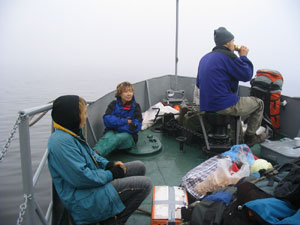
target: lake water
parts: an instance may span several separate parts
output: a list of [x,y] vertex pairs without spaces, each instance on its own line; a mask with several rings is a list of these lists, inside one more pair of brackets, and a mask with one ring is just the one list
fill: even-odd
[[[30,78],[7,76],[0,76],[0,133],[1,151],[17,118],[19,110],[33,107],[45,104],[61,95],[68,94],[77,94],[89,101],[93,101],[107,93],[114,90],[117,83],[122,81],[123,78],[110,79],[110,80],[97,77],[78,76],[76,77],[65,76],[59,77],[48,77],[38,76]],[[16,224],[19,211],[19,206],[23,201],[22,183],[18,131],[17,132],[4,159],[0,164],[0,225],[7,225]],[[51,133],[51,117],[49,111],[44,118],[37,124],[30,128],[33,170],[34,172],[46,148],[48,138]],[[45,214],[50,200],[51,186],[50,177],[47,166],[46,166],[41,175],[36,187],[36,191],[35,198]],[[142,80],[147,78],[143,78],[139,80]]]

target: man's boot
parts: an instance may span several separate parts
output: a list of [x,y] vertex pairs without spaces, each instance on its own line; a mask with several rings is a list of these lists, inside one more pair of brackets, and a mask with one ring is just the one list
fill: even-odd
[[264,142],[267,138],[267,134],[265,133],[263,133],[259,135],[253,134],[254,135],[245,134],[244,141],[245,139],[245,144],[246,144],[250,147],[256,144],[258,144]]

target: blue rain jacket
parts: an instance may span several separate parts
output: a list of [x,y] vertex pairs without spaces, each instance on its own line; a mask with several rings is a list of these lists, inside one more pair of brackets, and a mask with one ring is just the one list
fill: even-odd
[[250,60],[245,56],[238,57],[231,51],[227,48],[223,46],[218,46],[213,49],[213,51],[205,55],[200,61],[198,69],[197,81],[197,85],[200,89],[200,111],[219,111],[227,108],[237,103],[239,99],[237,94],[239,81],[243,81],[245,82],[250,81],[253,75],[253,66]]
[[299,225],[300,223],[300,209],[295,209],[290,203],[274,198],[266,198],[262,199],[259,199],[251,201],[245,203],[245,206],[257,213],[262,219],[270,224]]
[[[108,170],[103,170],[108,162],[106,159],[93,152],[93,151],[85,141],[82,135],[78,136],[69,130],[62,128],[64,130],[58,129],[53,133],[49,139],[48,146],[49,155],[48,158],[48,166],[57,192],[62,202],[66,208],[71,214],[76,224],[88,224],[98,222],[114,216],[124,210],[125,207],[115,189],[110,183],[113,179],[112,173]],[[97,166],[95,161],[97,161]]]
[[[130,109],[126,109],[122,104],[120,98],[118,98],[110,103],[103,117],[105,126],[106,126],[106,130],[115,130],[119,132],[126,132],[132,134],[134,138],[135,142],[137,142],[137,133],[141,130],[142,122],[142,116],[140,107],[138,103],[137,104],[133,95],[133,98],[130,105],[131,105]],[[128,119],[132,120],[132,123],[136,124],[136,129],[133,130],[129,128]]]

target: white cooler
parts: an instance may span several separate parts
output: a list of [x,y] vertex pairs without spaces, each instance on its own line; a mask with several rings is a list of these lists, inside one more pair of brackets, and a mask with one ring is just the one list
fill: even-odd
[[181,222],[181,207],[187,207],[188,203],[187,193],[186,190],[181,187],[173,186],[154,186],[153,191],[153,203],[152,208],[151,225],[165,225],[170,224],[179,225]]
[[267,140],[265,142],[261,143],[261,156],[266,159],[275,162],[279,164],[283,164],[289,162],[294,159],[300,157],[300,146],[296,146],[296,141],[293,139],[288,138],[284,138],[277,141],[273,141]]

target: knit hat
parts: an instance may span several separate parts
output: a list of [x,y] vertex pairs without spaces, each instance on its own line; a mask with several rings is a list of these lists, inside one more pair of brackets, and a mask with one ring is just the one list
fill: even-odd
[[216,46],[221,46],[228,42],[229,42],[234,39],[234,37],[232,33],[228,31],[225,27],[219,27],[218,29],[214,30],[214,40],[216,44]]
[[72,131],[77,134],[79,133],[80,127],[79,103],[79,96],[73,95],[64,95],[66,96],[61,96],[56,99],[53,104],[53,107],[51,115],[54,122],[67,129]]

